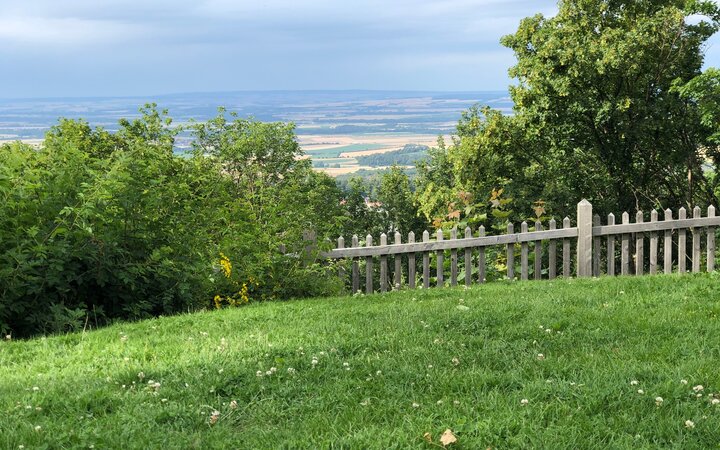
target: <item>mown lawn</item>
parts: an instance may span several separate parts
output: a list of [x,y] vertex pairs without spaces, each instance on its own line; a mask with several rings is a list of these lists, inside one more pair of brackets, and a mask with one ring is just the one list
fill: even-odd
[[[321,299],[269,304],[119,325],[89,333],[0,343],[0,448],[422,448],[438,448],[440,435],[450,428],[459,441],[450,448],[717,448],[720,443],[720,406],[712,403],[720,394],[720,275],[703,275],[493,284],[471,288],[401,292],[371,297]],[[430,433],[434,444],[426,443],[423,434]]]

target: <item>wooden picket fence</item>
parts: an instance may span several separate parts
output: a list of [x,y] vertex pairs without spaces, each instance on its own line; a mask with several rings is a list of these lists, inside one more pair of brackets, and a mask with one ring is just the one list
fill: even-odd
[[[464,230],[464,237],[459,238],[457,228],[451,231],[450,238],[446,239],[442,228],[436,232],[436,239],[431,242],[429,231],[424,231],[421,242],[417,242],[414,233],[408,233],[407,242],[403,243],[400,233],[395,233],[393,244],[388,244],[386,234],[381,235],[379,245],[373,245],[373,236],[367,235],[364,247],[359,246],[358,236],[352,236],[351,247],[346,247],[343,236],[339,238],[337,248],[321,255],[326,259],[352,259],[351,279],[352,292],[360,292],[360,257],[365,259],[365,293],[374,293],[374,262],[377,258],[380,264],[379,285],[381,293],[390,289],[388,259],[393,258],[394,265],[393,288],[403,288],[403,261],[407,262],[407,286],[412,289],[416,288],[416,255],[422,254],[422,288],[430,288],[430,253],[436,253],[436,286],[445,285],[445,252],[450,252],[450,285],[458,285],[458,254],[464,252],[465,285],[469,286],[474,282],[483,283],[486,279],[486,251],[488,247],[503,246],[507,256],[507,278],[515,279],[515,247],[520,245],[520,280],[529,279],[529,255],[531,243],[534,251],[534,280],[543,279],[543,242],[547,242],[547,279],[557,278],[560,261],[563,277],[577,276],[584,277],[618,274],[616,263],[619,258],[621,275],[641,275],[658,273],[658,253],[661,238],[663,246],[663,273],[686,273],[690,262],[692,272],[700,272],[702,257],[702,234],[706,237],[706,270],[711,273],[715,268],[715,230],[720,224],[720,217],[715,217],[715,208],[710,205],[704,218],[699,207],[694,208],[692,218],[687,218],[686,208],[680,208],[676,219],[670,209],[664,211],[664,220],[659,220],[657,211],[652,210],[649,222],[645,222],[643,212],[637,212],[634,223],[630,223],[630,215],[626,212],[622,214],[622,223],[616,224],[613,213],[608,216],[606,225],[602,225],[599,215],[593,216],[592,206],[586,199],[577,204],[577,219],[574,227],[566,216],[560,229],[554,219],[549,222],[549,229],[543,230],[542,223],[536,222],[534,231],[529,231],[527,222],[520,224],[520,232],[516,233],[513,224],[509,224],[507,234],[488,237],[482,226],[475,235],[469,227]],[[574,273],[571,258],[571,247],[574,243],[576,251]],[[478,254],[476,261],[477,271],[473,278],[473,252]],[[340,277],[346,277],[345,270],[340,268]],[[602,270],[601,261],[606,262],[606,271]],[[688,252],[688,233],[692,241]],[[649,244],[646,258],[646,239]]]

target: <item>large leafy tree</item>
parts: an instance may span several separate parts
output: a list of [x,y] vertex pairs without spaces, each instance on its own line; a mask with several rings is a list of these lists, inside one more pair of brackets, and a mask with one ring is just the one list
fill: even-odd
[[720,26],[720,9],[713,1],[660,0],[560,0],[558,14],[552,18],[538,15],[524,19],[516,33],[502,38],[502,43],[514,51],[518,62],[509,72],[516,82],[510,89],[514,105],[513,117],[504,117],[495,111],[474,109],[464,115],[458,127],[459,142],[448,152],[454,168],[453,188],[473,192],[477,198],[486,198],[495,187],[505,186],[507,194],[527,204],[517,210],[525,212],[534,200],[546,200],[551,211],[569,215],[580,197],[589,198],[601,212],[715,202],[713,180],[702,167],[715,159],[712,122],[713,101],[712,80],[702,76],[703,46]]

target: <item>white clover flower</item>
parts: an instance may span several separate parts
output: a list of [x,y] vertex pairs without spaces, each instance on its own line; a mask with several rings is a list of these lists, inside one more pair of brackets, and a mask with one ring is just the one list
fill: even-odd
[[641,395],[645,394],[644,393],[644,390],[640,389],[636,392]]
[[686,428],[691,429],[693,429],[695,427],[695,423],[691,420],[686,420],[684,424]]
[[441,400],[439,400],[435,403],[438,405],[442,405],[443,403],[443,401]]
[[537,359],[543,361],[541,360],[545,360],[545,358],[544,354],[540,353],[537,355]]
[[550,333],[552,333],[552,329],[548,328],[549,329],[545,329],[545,332],[549,334]]
[[264,373],[268,376],[269,376],[273,374],[273,372],[269,370]]
[[360,403],[362,407],[363,406],[367,406],[369,403],[370,402],[368,398],[367,400],[365,400]]
[[258,377],[262,377],[263,376],[263,372],[259,370],[256,372],[256,376]]
[[529,404],[529,400],[527,399],[522,399],[520,402],[521,405],[523,406],[527,406]]
[[145,376],[144,372],[139,372],[138,374],[138,378],[141,380],[143,380]]
[[459,406],[461,402],[459,400],[455,400],[454,399],[453,404],[457,406],[458,404]]
[[687,385],[688,383],[689,382],[685,379],[681,379],[683,380],[680,380],[680,383],[684,385]]
[[714,398],[713,398],[711,402],[712,405],[717,406],[719,403],[720,405],[720,399]]
[[315,366],[318,364],[318,360],[314,358],[313,358],[311,362],[312,365]]
[[453,365],[457,366],[458,365],[460,364],[460,360],[456,357],[455,356],[452,360]]
[[238,404],[236,400],[232,400],[229,405],[231,409],[236,409],[238,406]]
[[417,403],[413,402],[412,405],[413,408],[418,408],[421,406]]
[[41,430],[41,426],[40,425],[36,425],[34,428],[35,431],[38,432]]
[[658,396],[658,397],[655,398],[655,402],[657,406],[661,406],[662,405],[664,400],[663,398]]
[[349,367],[349,363],[348,362],[344,362],[343,365],[343,367]]
[[291,374],[295,374],[296,370],[294,368],[290,367],[287,370],[288,373]]
[[380,370],[379,369],[376,373],[376,376],[378,376],[382,375],[382,371]]
[[275,373],[277,370],[277,368],[275,367],[271,367],[270,370],[270,372]]
[[35,386],[31,389],[36,392],[39,391],[39,387]]
[[701,385],[697,385],[692,388],[694,392],[698,393],[704,390],[704,387]]
[[639,384],[640,383],[636,380],[631,380],[630,385],[634,386]]

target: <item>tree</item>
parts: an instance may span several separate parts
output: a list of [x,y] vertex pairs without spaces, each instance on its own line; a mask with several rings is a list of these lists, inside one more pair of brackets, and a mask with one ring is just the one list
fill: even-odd
[[384,228],[386,233],[393,233],[396,231],[406,234],[412,230],[417,235],[422,232],[425,227],[426,223],[418,217],[417,208],[414,201],[414,195],[411,189],[410,180],[403,170],[399,167],[394,165],[387,171],[383,175],[378,197],[386,223]]
[[[546,174],[561,177],[576,197],[589,197],[603,212],[615,207],[626,209],[711,201],[715,198],[702,169],[703,157],[701,150],[711,135],[699,123],[697,105],[686,101],[672,89],[674,83],[687,83],[700,75],[703,61],[703,44],[719,28],[720,8],[712,1],[656,0],[560,0],[558,15],[549,19],[539,15],[524,19],[516,33],[503,38],[502,43],[515,52],[517,63],[509,72],[518,82],[511,90],[518,125],[524,131],[543,164],[555,168]],[[704,19],[694,25],[687,18],[696,14],[702,14]]]

